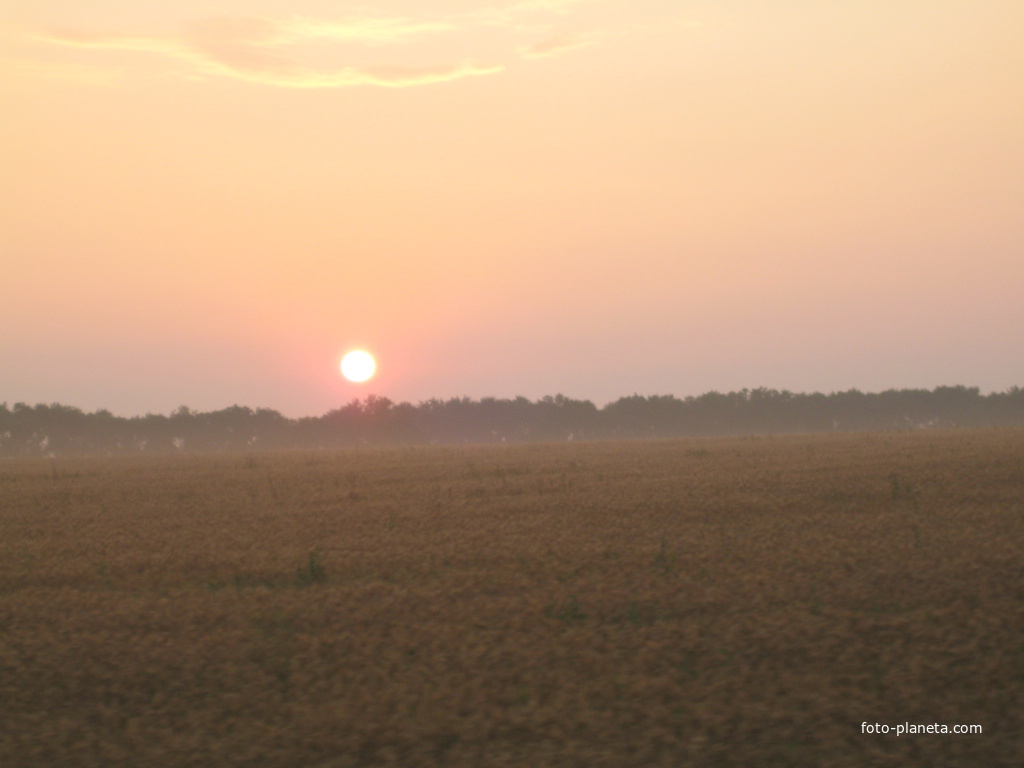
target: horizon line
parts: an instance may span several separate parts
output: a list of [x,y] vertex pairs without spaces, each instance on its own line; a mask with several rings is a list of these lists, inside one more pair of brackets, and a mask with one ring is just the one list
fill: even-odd
[[550,401],[590,404],[597,410],[603,410],[614,403],[637,398],[645,400],[666,399],[685,402],[713,395],[728,397],[759,392],[795,397],[832,396],[850,394],[870,396],[891,393],[934,393],[941,390],[961,390],[982,397],[1013,394],[1021,390],[1022,385],[1012,385],[1002,390],[994,389],[984,393],[979,386],[952,384],[932,387],[907,387],[868,391],[854,387],[826,392],[816,391],[797,391],[763,386],[725,391],[711,389],[696,395],[679,396],[671,393],[622,395],[601,405],[588,398],[576,398],[559,393],[532,399],[522,395],[504,397],[487,395],[476,398],[466,395],[426,398],[413,403],[407,400],[394,400],[386,396],[370,392],[362,398],[357,397],[318,415],[285,416],[280,410],[266,406],[251,407],[237,403],[210,410],[197,410],[183,403],[167,413],[149,411],[127,415],[112,412],[109,408],[101,407],[90,411],[78,406],[56,401],[31,404],[19,400],[11,404],[6,400],[0,401],[0,411],[12,411],[16,409],[57,408],[77,411],[86,415],[101,414],[130,419],[157,416],[172,416],[179,412],[195,415],[213,414],[236,409],[248,410],[252,412],[269,411],[288,419],[320,418],[343,408],[386,400],[390,406],[404,406],[419,407],[432,402],[444,403],[462,401],[481,403],[485,401],[514,402],[521,400],[534,404]]

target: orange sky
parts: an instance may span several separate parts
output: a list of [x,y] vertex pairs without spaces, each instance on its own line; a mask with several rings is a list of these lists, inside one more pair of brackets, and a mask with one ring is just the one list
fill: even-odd
[[[274,407],[290,415],[317,414],[370,392],[398,399],[565,394],[602,403],[626,394],[687,394],[765,386],[804,391],[968,384],[989,390],[1024,384],[1024,4],[1018,0],[794,1],[457,0],[347,4],[313,0],[0,2],[0,401],[58,402],[126,414],[245,405]],[[341,353],[361,345],[378,356],[379,377],[357,387],[337,374]]]

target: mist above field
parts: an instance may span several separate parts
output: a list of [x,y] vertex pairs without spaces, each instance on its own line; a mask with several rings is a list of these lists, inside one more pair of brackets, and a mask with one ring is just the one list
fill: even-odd
[[978,389],[959,386],[922,390],[892,390],[873,394],[853,390],[829,394],[799,394],[762,388],[728,393],[709,392],[699,397],[625,396],[601,408],[586,400],[576,400],[560,395],[539,400],[483,398],[432,399],[415,405],[372,395],[317,417],[290,419],[273,410],[236,406],[212,412],[197,412],[183,405],[171,414],[124,418],[103,410],[88,414],[74,407],[57,405],[0,404],[0,455],[58,455],[70,453],[148,453],[333,447],[372,444],[484,443],[685,437],[690,436],[1024,425],[1024,388],[982,395]]

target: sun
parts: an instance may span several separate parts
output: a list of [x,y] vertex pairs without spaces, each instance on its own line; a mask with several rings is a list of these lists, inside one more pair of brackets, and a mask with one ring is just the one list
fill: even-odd
[[376,370],[376,362],[371,354],[363,350],[353,350],[345,354],[341,362],[341,371],[344,377],[350,381],[357,383],[365,382],[373,376]]

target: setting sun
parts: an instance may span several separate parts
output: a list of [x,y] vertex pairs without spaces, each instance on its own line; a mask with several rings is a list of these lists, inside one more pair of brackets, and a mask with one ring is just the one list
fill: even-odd
[[362,350],[354,350],[346,353],[341,362],[341,371],[344,377],[350,381],[357,383],[365,382],[373,376],[376,370],[376,362],[371,354]]

